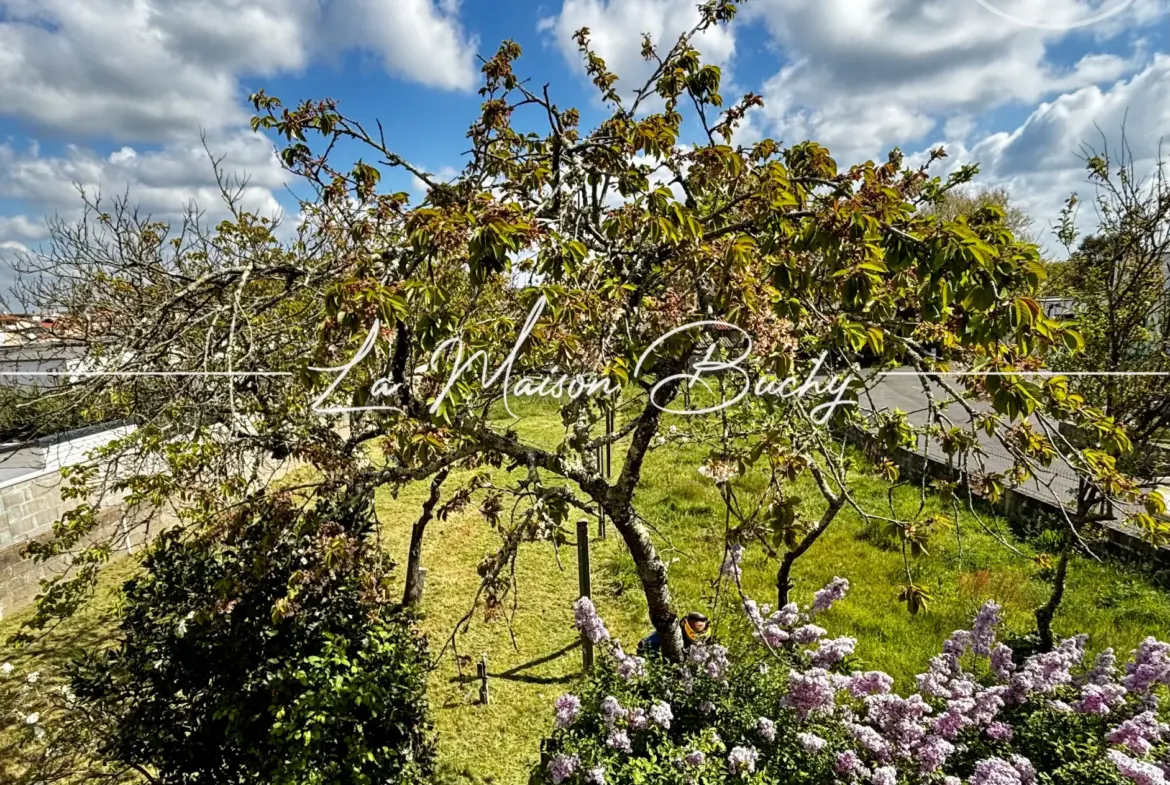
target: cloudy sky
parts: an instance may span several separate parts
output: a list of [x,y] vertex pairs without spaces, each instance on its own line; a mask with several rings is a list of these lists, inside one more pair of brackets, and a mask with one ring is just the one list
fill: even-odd
[[[666,41],[694,23],[694,0],[0,0],[0,249],[33,248],[46,237],[46,215],[74,216],[79,208],[78,186],[112,196],[127,193],[143,210],[161,218],[176,217],[192,201],[214,214],[218,194],[200,134],[229,170],[249,175],[248,206],[271,214],[296,212],[284,175],[274,161],[271,141],[248,130],[248,94],[262,87],[291,103],[304,98],[336,97],[347,114],[383,122],[391,145],[424,169],[442,173],[459,167],[465,132],[479,105],[477,55],[490,55],[502,39],[514,38],[525,50],[521,71],[550,86],[559,105],[579,105],[587,121],[599,117],[570,37],[581,26],[591,27],[596,47],[618,73],[636,77],[645,67],[638,54],[643,31]],[[792,143],[811,138],[826,145],[842,165],[882,156],[895,145],[913,156],[941,144],[952,154],[947,165],[978,161],[985,182],[1006,185],[1046,233],[1070,191],[1089,197],[1079,156],[1082,143],[1117,142],[1123,122],[1136,157],[1152,164],[1161,135],[1170,131],[1170,0],[747,0],[734,27],[699,42],[704,55],[722,65],[736,90],[761,93],[767,105],[752,117],[752,133]]]

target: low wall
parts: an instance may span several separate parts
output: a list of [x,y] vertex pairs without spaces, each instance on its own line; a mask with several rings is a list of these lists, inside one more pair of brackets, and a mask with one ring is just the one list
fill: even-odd
[[[59,469],[86,461],[89,452],[131,432],[134,425],[116,424],[75,431],[28,445],[9,445],[0,456],[0,466],[18,467],[3,462],[7,456],[28,471],[0,482],[0,619],[29,604],[39,594],[41,581],[65,573],[72,559],[68,553],[40,563],[21,555],[25,545],[34,541],[45,541],[52,537],[52,525],[80,502],[76,499],[61,499],[61,491],[66,483]],[[133,539],[123,533],[118,547],[131,553],[176,521],[172,514],[157,511],[149,527],[134,527]],[[92,540],[115,535],[122,518],[121,496],[107,492],[99,516],[100,526],[91,536]],[[257,470],[269,476],[269,481],[278,479],[297,465],[294,461],[275,462],[261,456],[257,461]]]
[[[1026,536],[1033,535],[1046,528],[1066,526],[1060,506],[1049,496],[1023,488],[1006,490],[997,502],[992,503],[973,491],[972,495],[978,504],[987,510],[1006,519],[1017,533]],[[1124,526],[1117,519],[1103,523],[1107,537],[1097,548],[1120,560],[1140,563],[1143,567],[1153,570],[1170,570],[1170,548],[1153,546],[1134,531]],[[898,448],[890,458],[896,463],[903,478],[921,481],[924,474],[933,480],[967,484],[962,472],[949,465],[945,458],[905,448]],[[868,437],[851,429],[846,439],[863,450],[868,446]],[[1066,510],[1070,515],[1075,511],[1066,505]]]
[[[83,462],[89,452],[131,432],[134,426],[115,424],[74,431],[28,444],[6,446],[0,455],[0,465],[7,469],[8,478],[0,483],[0,618],[31,601],[39,591],[41,580],[63,572],[69,565],[68,554],[39,564],[21,553],[27,543],[51,538],[53,524],[79,503],[76,499],[61,499],[64,482],[59,469]],[[95,536],[111,534],[118,521],[119,496],[108,495],[100,515],[106,522]]]

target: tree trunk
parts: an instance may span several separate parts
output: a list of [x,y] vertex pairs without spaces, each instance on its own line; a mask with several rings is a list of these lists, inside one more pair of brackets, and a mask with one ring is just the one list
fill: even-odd
[[403,605],[410,607],[416,606],[421,599],[422,593],[421,569],[422,563],[421,548],[426,527],[432,518],[440,496],[441,486],[449,474],[450,468],[444,468],[437,473],[432,480],[429,498],[423,504],[420,516],[412,528],[406,572]]
[[777,587],[777,609],[782,608],[789,603],[789,595],[794,586],[791,577],[791,570],[796,560],[797,556],[796,551],[789,551],[783,556],[777,575],[776,585]]
[[829,505],[816,527],[806,535],[796,547],[786,553],[782,559],[778,570],[776,583],[777,591],[777,609],[782,608],[789,603],[789,595],[794,586],[791,579],[791,571],[797,559],[808,551],[811,547],[828,528],[844,504],[844,496],[832,496],[829,501]]
[[1068,565],[1070,556],[1068,547],[1062,553],[1058,564],[1052,593],[1047,603],[1034,611],[1035,615],[1041,652],[1051,652],[1055,646],[1051,628],[1053,618],[1063,599],[1066,583]]
[[655,549],[648,530],[635,519],[632,507],[628,507],[619,515],[611,515],[614,526],[620,533],[635,563],[637,571],[648,605],[649,613],[653,626],[659,635],[664,656],[676,662],[682,661],[684,650],[681,628],[673,607],[671,594],[668,586],[666,566]]

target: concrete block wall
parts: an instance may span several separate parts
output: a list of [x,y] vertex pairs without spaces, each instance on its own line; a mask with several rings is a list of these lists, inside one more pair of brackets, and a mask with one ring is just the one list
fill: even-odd
[[[0,617],[29,603],[39,591],[41,579],[63,572],[68,566],[68,556],[39,563],[23,556],[23,548],[30,542],[51,537],[53,524],[79,503],[77,499],[62,499],[61,492],[65,482],[60,473],[61,467],[83,463],[90,451],[128,433],[134,426],[120,426],[112,428],[89,429],[43,440],[9,453],[28,465],[28,473],[0,482]],[[105,506],[101,514],[107,521],[99,534],[110,534],[118,519],[117,506],[122,500],[114,495],[103,500]]]
[[[21,555],[24,547],[29,541],[43,541],[52,537],[52,525],[80,502],[75,499],[61,499],[61,490],[66,486],[59,470],[62,465],[74,465],[86,459],[86,453],[128,432],[125,427],[98,433],[87,433],[68,439],[59,439],[47,449],[44,469],[0,483],[0,618],[30,604],[39,592],[41,580],[63,573],[69,566],[68,554],[39,564]],[[121,497],[107,493],[98,518],[104,522],[92,536],[95,540],[116,534],[121,518]],[[145,533],[140,526],[135,530],[133,542],[123,536],[120,547],[131,553],[176,521],[172,514],[159,512]],[[297,465],[294,461],[275,462],[265,457],[257,457],[257,468],[261,475],[277,480]]]

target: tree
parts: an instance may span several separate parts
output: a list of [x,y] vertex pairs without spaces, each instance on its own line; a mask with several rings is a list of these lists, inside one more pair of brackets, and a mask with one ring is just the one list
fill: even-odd
[[[1071,298],[1078,332],[1083,336],[1083,350],[1056,356],[1053,367],[1070,373],[1070,389],[1087,399],[1097,402],[1103,414],[1122,425],[1136,449],[1123,451],[1106,443],[1106,450],[1125,473],[1138,478],[1138,487],[1157,488],[1170,469],[1166,451],[1157,444],[1170,423],[1170,227],[1170,188],[1161,159],[1147,178],[1139,175],[1127,141],[1114,161],[1106,144],[1101,153],[1085,147],[1086,170],[1097,195],[1094,201],[1099,224],[1094,234],[1076,242],[1075,215],[1077,196],[1071,197],[1062,215],[1059,237],[1069,251],[1069,260],[1060,266],[1060,294]],[[1095,517],[1094,501],[1100,498],[1095,487],[1080,481],[1073,524],[1059,543],[1059,559],[1052,578],[1053,590],[1048,602],[1036,611],[1042,648],[1052,648],[1051,621],[1063,598],[1070,553],[1087,550],[1085,523]],[[1146,516],[1137,519],[1154,545],[1170,544],[1161,525]],[[1098,444],[1097,433],[1079,434],[1084,443]]]
[[1018,238],[1033,243],[1036,239],[1032,232],[1034,221],[1024,209],[1013,203],[1010,193],[1002,186],[985,186],[972,189],[955,188],[942,195],[939,201],[929,206],[926,210],[928,214],[936,216],[945,221],[954,221],[962,217],[972,216],[984,207],[995,206],[1004,212],[1003,224]]
[[[937,149],[923,168],[905,169],[899,152],[843,170],[818,143],[734,145],[736,128],[761,99],[751,94],[725,106],[719,68],[702,63],[693,36],[733,20],[738,4],[721,0],[703,4],[701,23],[664,50],[647,38],[642,50],[653,71],[644,83],[624,92],[581,29],[577,44],[608,115],[594,130],[514,71],[520,47],[507,41],[483,65],[482,112],[470,129],[467,165],[451,183],[440,183],[389,148],[382,134],[341,113],[333,100],[307,101],[292,108],[260,91],[253,126],[280,139],[280,159],[314,194],[304,201],[295,241],[280,242],[270,222],[238,210],[238,189],[221,177],[232,217],[210,232],[193,219],[177,229],[95,206],[86,223],[56,229],[52,248],[26,265],[59,275],[37,278],[36,299],[75,315],[108,368],[182,370],[202,376],[96,376],[65,391],[79,401],[106,400],[138,414],[140,429],[103,453],[135,464],[116,483],[134,504],[170,500],[182,510],[184,526],[204,526],[225,503],[267,484],[257,459],[296,459],[314,468],[313,488],[390,487],[467,471],[448,504],[477,504],[502,543],[480,566],[482,599],[494,611],[515,587],[510,566],[524,540],[567,541],[570,510],[604,511],[635,564],[651,620],[669,657],[681,657],[682,643],[664,563],[653,539],[653,522],[635,504],[645,459],[681,393],[712,404],[689,421],[713,446],[705,471],[725,485],[750,463],[771,472],[770,493],[725,522],[733,545],[771,536],[782,597],[794,559],[811,547],[845,506],[898,528],[907,555],[904,600],[915,611],[927,597],[912,579],[922,522],[865,510],[849,491],[842,429],[877,434],[875,459],[921,434],[944,440],[956,457],[973,453],[977,428],[993,433],[1016,460],[1015,480],[1053,459],[1066,461],[1112,495],[1133,494],[1132,486],[1092,450],[1065,449],[1024,417],[1045,414],[1090,422],[1108,436],[1117,429],[1055,379],[1034,383],[1025,377],[1054,345],[1076,344],[1076,333],[1046,318],[1033,297],[1045,274],[1034,246],[1016,240],[995,204],[949,221],[925,210],[977,173],[968,165],[943,182],[927,172],[946,153]],[[875,383],[879,371],[904,362],[923,372],[932,421],[917,429],[892,412],[864,415],[850,406]],[[511,402],[528,394],[558,398],[565,431],[554,444],[526,442],[510,425]],[[804,523],[782,481],[812,476],[826,507],[814,527]],[[46,614],[70,609],[96,571],[49,585],[41,604]],[[79,508],[38,556],[77,545],[94,526],[90,508]],[[428,190],[420,204],[381,188],[383,169],[419,177]],[[611,483],[599,472],[597,449],[621,447],[620,473]],[[805,375],[856,376],[853,386],[795,387]],[[712,337],[749,334],[753,350],[740,357]],[[339,145],[360,149],[376,161],[337,162]],[[994,412],[978,411],[967,398],[980,391],[992,398]],[[938,372],[975,369],[957,388]],[[988,471],[979,480],[999,488],[1013,480]],[[510,480],[487,482],[486,467],[505,468]],[[607,437],[599,424],[612,412],[618,425]],[[697,143],[683,143],[688,121],[699,130]],[[421,539],[431,512],[425,509],[413,533]],[[955,425],[944,411],[953,404],[966,419]]]

